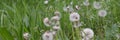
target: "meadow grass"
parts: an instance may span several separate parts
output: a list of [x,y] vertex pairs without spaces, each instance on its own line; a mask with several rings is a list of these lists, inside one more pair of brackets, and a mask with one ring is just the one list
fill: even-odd
[[51,29],[51,27],[47,27],[43,24],[43,20],[46,16],[47,17],[51,18],[56,10],[57,10],[61,13],[61,17],[60,21],[61,29],[57,34],[54,39],[57,40],[80,40],[77,38],[79,38],[75,32],[80,31],[80,30],[85,28],[89,28],[93,29],[94,33],[94,35],[93,40],[120,40],[120,37],[118,39],[116,36],[118,33],[119,35],[120,36],[120,0],[96,0],[97,1],[101,1],[103,6],[102,7],[101,9],[106,9],[107,11],[107,16],[103,17],[99,17],[97,14],[98,9],[97,11],[94,7],[93,9],[93,3],[95,0],[90,0],[90,6],[80,6],[81,9],[77,11],[80,15],[80,22],[83,22],[82,26],[76,31],[75,30],[72,26],[72,24],[69,19],[69,12],[67,12],[63,11],[63,7],[66,5],[69,5],[71,1],[73,1],[73,3],[72,7],[74,7],[76,5],[80,5],[82,4],[84,0],[57,0],[58,1],[54,0],[49,0],[48,4],[44,4],[44,1],[46,0],[0,0],[0,19],[1,17],[0,22],[0,40],[24,40],[23,35],[23,33],[27,32],[30,33],[30,40],[42,40],[42,34],[46,31]]

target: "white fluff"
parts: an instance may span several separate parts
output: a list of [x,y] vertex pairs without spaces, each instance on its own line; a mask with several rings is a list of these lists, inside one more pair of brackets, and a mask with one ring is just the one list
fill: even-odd
[[42,35],[43,40],[53,40],[53,33],[49,31],[46,31],[43,35],[43,37]]
[[74,12],[70,14],[69,18],[71,22],[79,21],[80,19],[80,15],[78,13]]
[[61,13],[58,11],[56,11],[54,12],[55,16],[59,16],[61,19]]
[[52,34],[55,35],[56,35],[56,31],[52,31]]
[[51,19],[51,24],[52,26],[56,25],[60,25],[60,24],[59,20],[53,19]]
[[75,10],[70,6],[68,5],[67,7],[63,7],[63,10],[66,12],[73,12]]
[[100,3],[101,2],[96,2],[96,0],[93,4],[94,8],[96,9],[100,9],[102,7]]
[[50,19],[54,21],[59,21],[60,19],[60,17],[58,16],[54,16]]
[[83,3],[83,5],[88,6],[90,5],[88,0],[85,0]]
[[48,0],[45,0],[44,3],[44,4],[48,4]]
[[89,39],[93,38],[94,34],[93,30],[89,28],[84,28],[86,29],[83,29],[82,33],[82,37],[85,38]]
[[60,30],[60,26],[56,26],[58,25],[54,26],[53,25],[53,29],[57,31],[58,30]]
[[80,8],[77,4],[75,7],[78,11]]
[[107,15],[107,11],[105,10],[99,10],[98,15],[101,17],[105,17]]
[[44,18],[43,23],[44,21],[45,26],[50,26],[50,22],[48,18]]
[[23,35],[24,39],[28,40],[30,36],[30,34],[28,33],[24,33]]
[[68,10],[66,6],[64,6],[63,9],[63,11],[67,12]]
[[91,40],[89,38],[85,37],[86,38],[82,38],[82,40]]

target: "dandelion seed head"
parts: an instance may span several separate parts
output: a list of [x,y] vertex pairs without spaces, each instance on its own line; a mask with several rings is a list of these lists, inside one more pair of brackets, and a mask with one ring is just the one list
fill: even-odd
[[24,39],[29,39],[30,35],[29,33],[24,33],[23,35]]
[[70,21],[73,22],[81,20],[80,19],[80,15],[78,13],[74,12],[72,12],[69,17]]
[[99,9],[98,14],[100,17],[105,17],[107,15],[107,11],[105,10],[100,10]]
[[54,27],[53,25],[53,28],[55,31],[60,30],[60,26],[59,25],[55,25]]
[[63,10],[66,12],[73,12],[75,10],[70,6],[68,5],[67,7],[63,7]]
[[75,6],[76,10],[79,10],[81,8],[77,5]]
[[83,5],[88,6],[90,5],[88,0],[85,0],[83,3]]
[[60,19],[60,17],[58,16],[54,16],[50,19],[54,21],[59,21]]
[[115,35],[117,39],[120,39],[120,34],[117,34]]
[[73,6],[68,5],[67,8],[68,12],[73,12],[75,10],[71,7]]
[[82,38],[82,40],[91,40],[89,38],[85,37],[86,38]]
[[73,1],[71,1],[70,3],[72,6],[73,2]]
[[45,0],[44,3],[44,4],[48,4],[48,0]]
[[58,11],[56,11],[54,12],[55,16],[59,16],[61,19],[61,13]]
[[43,40],[53,40],[53,36],[52,32],[48,31],[46,31],[43,35],[43,37],[42,35]]
[[94,34],[93,30],[89,28],[84,28],[86,29],[83,29],[82,33],[82,37],[85,38],[93,38]]
[[102,7],[100,3],[101,2],[96,2],[96,0],[93,4],[94,8],[96,9],[100,9]]
[[43,23],[44,21],[45,26],[50,26],[50,22],[48,18],[46,18],[48,17],[44,18]]
[[56,20],[51,20],[51,24],[52,26],[59,25],[60,25],[60,22]]
[[68,11],[67,7],[63,7],[63,9],[66,13]]
[[56,35],[56,31],[52,31],[52,34],[55,35]]

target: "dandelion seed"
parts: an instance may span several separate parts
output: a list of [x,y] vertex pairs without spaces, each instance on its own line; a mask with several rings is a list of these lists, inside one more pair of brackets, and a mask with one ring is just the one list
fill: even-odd
[[43,37],[42,35],[43,40],[53,40],[53,33],[49,31],[46,31],[43,35]]
[[58,11],[56,11],[54,12],[55,16],[59,16],[61,19],[61,13]]
[[52,31],[52,33],[55,37],[56,34],[56,31]]
[[72,6],[73,2],[73,1],[71,1],[70,3]]
[[44,3],[44,4],[48,4],[48,0],[45,0]]
[[60,25],[60,22],[56,20],[51,20],[51,24],[52,26],[59,25]]
[[43,23],[44,21],[45,26],[50,26],[50,22],[48,18],[44,18]]
[[73,23],[73,27],[75,27],[76,28],[81,26],[80,22],[79,24],[80,16],[78,13],[74,12],[72,12],[69,17],[70,21]]
[[83,5],[88,6],[90,5],[88,0],[85,0],[83,3]]
[[67,7],[68,11],[69,12],[73,12],[75,10],[70,6]]
[[63,7],[63,10],[66,12],[73,12],[75,10],[70,6],[68,5],[67,7]]
[[86,38],[82,38],[82,40],[91,40],[89,38],[85,37]]
[[69,6],[68,4],[67,9],[71,8],[70,4]]
[[58,16],[53,16],[51,19],[51,20],[58,21],[60,20],[60,17]]
[[67,7],[63,7],[63,9],[66,13],[68,11]]
[[54,27],[53,25],[53,29],[56,31],[60,30],[60,26],[59,25],[55,25]]
[[99,16],[101,17],[105,17],[107,15],[107,11],[105,10],[100,10],[98,13]]
[[96,9],[100,9],[102,7],[100,3],[101,2],[96,2],[96,0],[93,4],[94,8]]
[[120,34],[116,34],[116,38],[119,39],[120,39]]
[[79,10],[81,8],[77,5],[75,6],[76,10]]
[[69,17],[70,21],[73,22],[81,20],[80,19],[80,15],[78,13],[74,12],[72,12]]
[[30,36],[30,34],[28,33],[24,33],[23,36],[25,40],[28,40]]
[[85,28],[84,30],[83,28],[82,35],[83,38],[88,38],[89,39],[93,38],[94,34],[93,30],[89,28]]

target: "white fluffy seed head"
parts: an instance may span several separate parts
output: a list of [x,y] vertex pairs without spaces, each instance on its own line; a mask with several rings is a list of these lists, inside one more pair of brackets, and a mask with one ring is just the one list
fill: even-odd
[[28,40],[30,36],[30,34],[28,33],[24,33],[23,35],[24,39]]
[[89,28],[84,28],[86,29],[83,29],[82,33],[82,37],[85,38],[89,38],[89,39],[93,38],[94,34],[93,30]]
[[71,7],[73,6],[68,5],[67,8],[68,12],[73,12],[75,10]]
[[54,21],[59,21],[60,19],[60,17],[58,16],[54,16],[50,19]]
[[70,4],[73,5],[73,1],[71,1]]
[[105,17],[107,15],[107,11],[105,10],[100,10],[99,9],[98,14],[100,17]]
[[67,12],[68,11],[67,7],[63,7],[63,11]]
[[53,40],[53,33],[49,31],[46,31],[42,36],[43,40]]
[[54,12],[55,16],[59,16],[61,19],[61,13],[58,11],[56,11]]
[[48,0],[45,0],[44,3],[44,4],[48,4]]
[[55,31],[60,30],[60,26],[59,25],[55,25],[54,27],[53,25],[53,28]]
[[80,15],[78,13],[74,12],[72,12],[69,17],[70,21],[73,22],[81,20],[80,19]]
[[83,5],[88,6],[90,5],[88,0],[85,0],[83,3]]
[[75,10],[70,6],[68,5],[67,7],[63,7],[63,10],[66,12],[73,12]]
[[52,31],[52,34],[55,35],[56,35],[56,31]]
[[100,9],[102,7],[100,3],[101,2],[96,2],[96,0],[93,4],[94,8],[96,9]]
[[81,8],[77,5],[75,6],[76,10],[79,10]]
[[90,39],[86,37],[87,38],[82,38],[82,40],[90,40]]
[[51,20],[51,24],[52,26],[59,25],[60,25],[60,22],[56,20]]
[[117,34],[115,35],[117,39],[120,39],[120,34]]
[[48,18],[46,18],[48,17],[44,18],[43,22],[45,26],[50,26],[50,22]]

